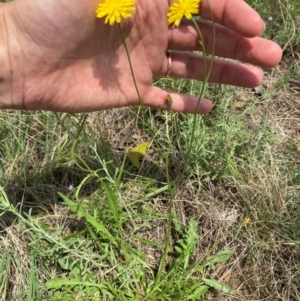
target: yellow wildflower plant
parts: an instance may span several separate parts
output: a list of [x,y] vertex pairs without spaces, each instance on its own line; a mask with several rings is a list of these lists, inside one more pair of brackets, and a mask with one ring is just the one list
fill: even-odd
[[120,23],[122,18],[126,19],[131,17],[133,12],[136,10],[135,5],[136,0],[103,0],[102,2],[98,4],[98,6],[96,10],[96,16],[97,18],[101,18],[106,17],[105,22],[106,23],[110,22],[109,23],[110,25],[114,25],[116,23]]
[[191,19],[193,14],[199,14],[199,5],[201,0],[179,0],[175,2],[173,2],[170,6],[169,11],[167,15],[168,21],[168,25],[174,24],[173,25],[173,27],[178,26],[179,26],[182,19],[184,17],[188,19]]

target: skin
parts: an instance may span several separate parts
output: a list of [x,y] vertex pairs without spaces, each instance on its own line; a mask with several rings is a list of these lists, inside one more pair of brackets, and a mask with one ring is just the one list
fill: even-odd
[[[15,0],[0,6],[0,22],[5,25],[0,28],[0,60],[1,64],[0,93],[2,100],[2,108],[10,108],[30,110],[45,110],[69,112],[86,112],[140,104],[133,82],[127,57],[118,25],[110,26],[104,23],[105,19],[96,19],[94,14],[99,0]],[[137,0],[135,13],[132,18],[122,21],[121,26],[125,35],[139,91],[144,105],[158,108],[183,112],[194,112],[197,105],[198,98],[153,87],[151,83],[154,76],[165,76],[168,68],[167,49],[172,49],[171,76],[177,78],[190,78],[202,81],[205,77],[202,56],[189,51],[200,50],[197,33],[190,21],[182,21],[178,28],[168,27],[166,17],[169,4],[167,0]],[[247,64],[268,68],[278,65],[282,54],[280,47],[276,43],[258,37],[264,31],[264,23],[258,14],[241,0],[202,0],[200,7],[200,15],[204,18],[199,24],[203,36],[207,53],[213,50],[213,40],[211,22],[211,7],[216,25],[215,55],[220,58],[214,59],[210,82],[247,87],[254,87],[260,84],[263,78],[262,69]],[[209,100],[203,98],[197,111],[202,114],[209,112],[212,106]],[[171,95],[173,102],[171,108],[165,100],[167,93]],[[235,59],[248,64],[237,63],[223,58]]]

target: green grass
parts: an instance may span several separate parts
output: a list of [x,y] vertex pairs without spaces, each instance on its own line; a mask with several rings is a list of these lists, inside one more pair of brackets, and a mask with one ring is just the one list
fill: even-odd
[[[300,203],[299,199],[300,187],[299,94],[295,80],[300,71],[299,52],[299,5],[294,1],[247,1],[260,11],[267,24],[266,36],[275,39],[285,50],[283,61],[278,68],[266,73],[262,97],[256,97],[250,90],[225,86],[208,85],[205,93],[214,103],[214,112],[196,119],[196,129],[189,160],[189,144],[194,115],[173,114],[152,109],[127,108],[87,114],[65,114],[45,112],[0,111],[0,241],[0,300],[214,300],[300,300]],[[156,79],[154,85],[196,95],[202,86],[199,82],[185,80]],[[125,157],[128,148],[144,141],[152,142],[151,147],[144,158],[140,169],[135,168]],[[170,213],[170,191],[184,170],[184,175],[173,197],[173,209]],[[167,237],[169,222],[172,229]],[[171,244],[166,246],[167,238]]]
[[[254,8],[259,11],[262,17],[266,24],[266,31],[263,35],[275,41],[285,49],[293,47],[297,47],[299,50],[300,42],[300,33],[298,24],[299,24],[300,7],[296,1],[282,0],[268,1],[250,0],[245,1],[250,4]],[[271,17],[273,19],[268,19]]]

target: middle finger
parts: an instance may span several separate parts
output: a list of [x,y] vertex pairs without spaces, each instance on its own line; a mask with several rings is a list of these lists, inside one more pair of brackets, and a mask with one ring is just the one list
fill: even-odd
[[[204,57],[196,53],[185,51],[172,51],[170,56],[166,56],[163,68],[158,76],[164,76],[167,74],[175,78],[188,78],[203,81],[206,79],[211,83],[218,83],[251,88],[259,85],[263,78],[263,73],[260,69],[250,65],[240,64],[229,60],[217,59],[212,60],[210,57]],[[213,68],[210,69],[211,63]]]
[[[281,58],[279,47],[276,43],[259,37],[251,38],[243,37],[227,28],[218,24],[214,24],[208,21],[201,20],[197,22],[203,37],[203,40],[206,53],[226,58],[236,59],[245,62],[267,68],[275,67],[279,62]],[[168,48],[171,49],[183,51],[194,51],[198,50],[203,51],[203,49],[200,45],[197,31],[191,21],[184,20],[179,27],[173,28],[169,27]],[[213,34],[213,25],[215,28],[215,37]]]

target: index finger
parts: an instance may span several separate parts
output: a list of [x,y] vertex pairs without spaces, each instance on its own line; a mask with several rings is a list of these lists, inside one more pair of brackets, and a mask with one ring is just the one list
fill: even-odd
[[202,0],[200,3],[200,16],[208,20],[210,20],[220,24],[245,37],[254,37],[259,35],[265,30],[265,25],[259,14],[245,2],[242,0]]

